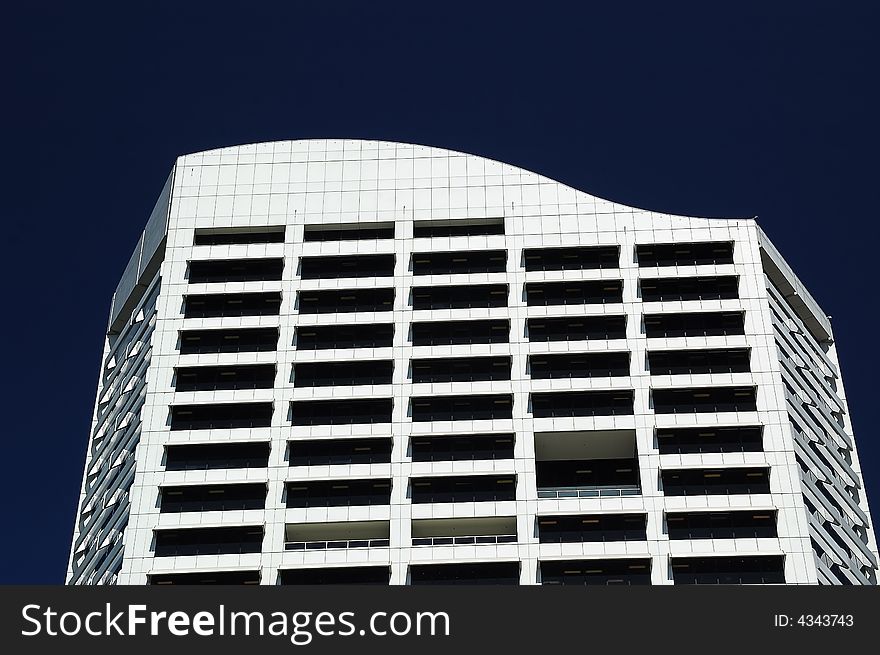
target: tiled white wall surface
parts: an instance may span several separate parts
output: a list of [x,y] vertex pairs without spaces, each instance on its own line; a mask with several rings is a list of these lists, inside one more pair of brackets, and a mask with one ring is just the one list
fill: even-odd
[[[671,584],[670,554],[784,554],[787,583],[816,583],[816,569],[811,552],[761,266],[756,225],[752,219],[702,219],[647,212],[602,200],[507,164],[429,147],[365,141],[297,141],[250,145],[183,156],[177,164],[147,398],[121,583],[145,583],[149,572],[260,568],[263,584],[276,584],[278,568],[375,563],[391,565],[393,584],[404,584],[409,562],[520,560],[522,584],[536,584],[539,560],[585,557],[651,557],[653,584]],[[635,430],[643,494],[622,498],[538,500],[535,480],[534,431],[614,428]],[[745,336],[651,339],[651,349],[750,346],[752,372],[723,375],[648,376],[642,314],[652,312],[739,310],[746,310]],[[670,542],[663,531],[663,511],[682,509],[777,508],[779,538]],[[150,545],[156,527],[265,524],[262,554],[153,558]],[[647,542],[539,544],[534,523],[538,513],[647,512]],[[391,506],[288,510],[281,501],[284,482],[293,478],[392,476]],[[660,468],[742,465],[772,466],[770,495],[664,497],[658,486]],[[268,482],[266,510],[159,515],[157,488],[167,484],[246,480]],[[516,473],[516,502],[411,505],[405,494],[409,476],[472,472]],[[302,552],[284,551],[285,522],[390,519],[390,548]],[[271,439],[271,456],[267,469],[164,472],[161,461],[165,444]],[[655,426],[764,425],[764,452],[660,456],[654,442]],[[285,459],[287,441],[301,437],[394,436],[391,464],[290,468]],[[515,515],[519,538],[516,544],[411,547],[411,518]],[[488,432],[515,432],[515,458],[501,461],[414,463],[405,454],[410,435]],[[650,406],[650,389],[729,384],[758,386],[758,412],[655,416]],[[169,431],[169,404],[232,401],[274,401],[273,426],[254,430]],[[530,391],[633,388],[634,416],[533,419],[528,404]],[[410,396],[506,392],[514,396],[512,420],[414,423],[407,417]],[[630,377],[532,381],[525,372],[528,353],[589,351],[628,350],[631,354]],[[513,365],[511,381],[413,385],[406,377],[411,356],[511,355]],[[296,388],[289,382],[293,362],[358,358],[394,359],[394,384],[378,387]],[[278,370],[274,389],[176,393],[171,385],[175,365],[277,362]],[[289,401],[326,398],[393,397],[392,424],[290,427]],[[280,326],[278,352],[180,356],[176,347],[179,330],[230,326]],[[391,322],[396,325],[393,348],[297,352],[292,344],[296,324]],[[523,334],[526,317],[625,313],[627,320],[626,340],[530,343]],[[511,319],[510,344],[414,347],[406,339],[413,320],[472,319],[493,317]],[[638,278],[718,274],[739,276],[739,300],[643,303],[638,294]],[[181,311],[184,293],[280,290],[283,296],[280,316],[184,319]],[[367,288],[392,285],[396,292],[393,312],[298,316],[294,304],[299,289]],[[506,281],[509,286],[508,308],[411,311],[408,300],[413,286]],[[623,279],[623,303],[607,305],[527,307],[523,291],[526,281]],[[620,246],[620,269],[527,273],[521,264],[523,248],[604,244]],[[634,260],[635,244],[705,241],[735,241],[735,264],[639,269]],[[282,281],[188,285],[185,277],[187,260],[284,256]],[[295,272],[301,255],[395,253],[394,278],[300,280]],[[413,277],[408,266],[413,252],[502,249],[508,252],[507,273]],[[394,240],[303,243],[304,224],[394,221]],[[193,247],[194,228],[286,225],[286,243]],[[413,239],[413,220],[504,217],[506,235]]]

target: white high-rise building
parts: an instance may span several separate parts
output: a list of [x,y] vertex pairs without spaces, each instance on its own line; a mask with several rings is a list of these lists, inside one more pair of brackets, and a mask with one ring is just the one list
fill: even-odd
[[68,574],[69,584],[324,583],[694,584],[698,583],[875,584],[878,556],[829,320],[752,218],[706,219],[644,211],[599,199],[515,166],[447,150],[399,143],[350,140],[309,140],[243,145],[179,157],[113,297]]

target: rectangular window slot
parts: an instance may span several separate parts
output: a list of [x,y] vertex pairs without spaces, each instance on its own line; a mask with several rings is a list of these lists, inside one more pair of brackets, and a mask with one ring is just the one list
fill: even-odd
[[761,452],[763,448],[762,430],[761,426],[739,426],[719,427],[711,426],[696,428],[658,428],[656,434],[658,447],[661,454],[723,453],[724,452]]
[[422,238],[465,236],[498,235],[504,235],[504,218],[480,218],[475,219],[429,220],[414,220],[414,238]]
[[362,289],[298,291],[298,314],[350,313],[355,312],[384,312],[393,310],[395,292],[394,288],[366,288]]
[[175,368],[175,391],[201,391],[255,389],[268,389],[273,388],[276,373],[275,364],[211,366],[179,367]]
[[508,355],[497,357],[437,358],[411,360],[412,383],[431,383],[473,381],[486,381],[507,380],[511,379],[511,359]]
[[410,447],[412,459],[417,462],[432,461],[493,460],[510,459],[514,458],[514,434],[510,433],[498,434],[439,435],[424,436],[412,436],[410,440]]
[[619,268],[619,246],[613,245],[611,246],[591,246],[552,248],[540,248],[524,249],[523,254],[523,261],[526,271],[584,270],[593,269]]
[[526,304],[532,306],[575,305],[592,304],[622,303],[623,284],[622,280],[605,280],[599,281],[534,282],[525,284]]
[[530,342],[571,341],[621,339],[626,338],[626,315],[610,316],[590,316],[543,318],[529,318],[526,322],[527,335]]
[[784,565],[784,558],[781,554],[769,556],[718,556],[696,557],[672,557],[671,564],[674,584],[785,584]]
[[295,342],[297,350],[316,350],[362,348],[385,348],[393,346],[394,324],[361,324],[355,325],[297,326]]
[[271,402],[259,402],[255,403],[231,403],[215,404],[175,405],[170,408],[171,418],[170,430],[174,431],[179,430],[224,429],[268,427],[271,425],[273,406]]
[[162,529],[154,531],[154,553],[156,557],[206,555],[249,554],[261,552],[265,528],[261,525],[251,525],[249,526],[197,528]]
[[268,466],[270,447],[269,442],[239,442],[233,443],[191,444],[171,445],[165,446],[165,469],[170,471],[183,470],[202,470],[252,468],[263,468]]
[[237,317],[248,316],[279,315],[282,297],[280,292],[260,292],[258,293],[232,293],[189,295],[184,296],[184,318],[192,318]]
[[742,511],[715,511],[669,512],[666,516],[669,539],[674,540],[703,539],[768,538],[775,538],[777,534],[775,510],[744,510]]
[[746,348],[734,348],[730,349],[671,350],[667,351],[651,351],[647,352],[648,364],[651,375],[689,375],[719,373],[741,373],[750,371],[750,350]]
[[188,266],[188,280],[189,284],[200,283],[215,283],[265,281],[280,281],[282,277],[284,262],[283,258],[265,258],[263,259],[244,259],[189,261]]
[[180,332],[179,345],[181,354],[256,352],[276,351],[277,347],[279,328],[244,328],[197,330],[185,330]]
[[730,412],[753,412],[757,410],[756,401],[756,387],[706,387],[700,388],[666,389],[653,389],[651,394],[655,414],[680,414]]
[[412,258],[412,271],[415,276],[428,275],[490,273],[501,273],[506,271],[507,254],[506,250],[487,250],[483,251],[466,251],[413,253]]
[[260,581],[260,570],[233,570],[231,571],[205,571],[182,573],[149,574],[148,578],[148,585],[258,585]]
[[308,242],[319,242],[353,240],[394,239],[394,222],[364,222],[362,223],[338,224],[321,224],[305,225],[303,241]]
[[517,560],[508,562],[484,562],[452,564],[414,564],[409,567],[411,585],[519,585],[520,564]]
[[710,242],[663,244],[652,244],[636,245],[637,262],[640,267],[686,266],[717,264],[734,264],[733,255],[734,243],[730,241],[723,242]]
[[656,314],[645,314],[644,319],[646,338],[668,338],[702,336],[716,336],[745,335],[744,312],[735,312],[711,312]]
[[291,508],[368,506],[375,505],[386,505],[390,503],[391,479],[354,479],[352,480],[307,480],[287,483],[286,496],[286,507]]
[[255,244],[260,243],[283,243],[285,239],[285,226],[248,226],[244,227],[224,228],[197,228],[194,233],[194,246],[207,245]]
[[392,438],[363,438],[343,439],[326,439],[296,440],[289,442],[289,466],[309,466],[326,465],[390,463],[393,444]]
[[388,585],[390,581],[390,566],[355,566],[333,567],[320,566],[314,568],[292,569],[279,569],[279,581],[281,585]]
[[626,390],[600,391],[552,392],[531,393],[532,414],[536,418],[591,416],[624,415],[633,415],[633,399],[634,395],[632,390]]
[[512,419],[513,394],[495,394],[490,395],[423,396],[425,397],[411,397],[411,415],[414,422],[499,419]]
[[706,469],[669,469],[661,471],[661,476],[664,495],[668,496],[765,494],[770,493],[770,469],[765,467]]
[[614,514],[537,516],[539,540],[542,543],[571,543],[594,542],[635,541],[646,541],[646,514]]
[[329,279],[375,277],[393,277],[395,267],[395,254],[369,254],[367,255],[320,256],[305,256],[300,258],[300,279]]
[[311,362],[294,364],[294,387],[385,385],[392,383],[394,362],[390,360],[364,360],[360,361],[334,362]]
[[244,510],[264,509],[267,491],[266,483],[169,486],[160,488],[160,513],[173,513]]
[[629,559],[615,558],[613,559],[588,559],[561,561],[557,560],[540,561],[539,565],[542,585],[594,585],[604,586],[617,585],[651,585],[651,559]]
[[628,376],[630,372],[630,354],[626,352],[597,352],[591,353],[548,355],[530,355],[528,359],[528,370],[532,379],[583,378]]
[[508,288],[506,284],[483,284],[481,285],[443,286],[431,287],[413,287],[412,292],[412,310],[425,310],[477,308],[506,307],[508,303]]
[[639,283],[643,302],[706,300],[727,299],[738,299],[738,276],[702,276],[702,277],[664,278],[655,278],[641,279]]
[[370,398],[366,399],[297,401],[291,402],[292,422],[293,426],[320,425],[337,425],[390,423],[393,409],[393,398]]
[[456,345],[464,345],[490,343],[509,343],[510,322],[506,319],[495,320],[414,322],[411,330],[413,346]]
[[516,477],[513,473],[505,475],[477,475],[455,476],[419,477],[411,478],[411,500],[413,504],[433,503],[511,501],[516,500]]

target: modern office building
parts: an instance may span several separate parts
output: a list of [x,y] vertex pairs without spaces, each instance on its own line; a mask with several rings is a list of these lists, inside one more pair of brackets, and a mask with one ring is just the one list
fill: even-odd
[[312,583],[430,584],[459,583],[556,584],[875,584],[878,565],[876,546],[829,320],[752,218],[710,219],[661,214],[608,202],[512,165],[441,149],[390,142],[309,140],[244,145],[179,157],[113,296],[68,575],[71,584]]

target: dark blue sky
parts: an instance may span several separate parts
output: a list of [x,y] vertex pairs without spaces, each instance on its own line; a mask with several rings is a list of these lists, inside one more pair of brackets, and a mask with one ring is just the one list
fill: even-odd
[[659,211],[706,216],[759,216],[762,225],[832,319],[874,516],[880,515],[880,449],[872,420],[878,354],[870,265],[877,261],[878,159],[878,10],[867,2],[531,2],[407,2],[93,3],[18,3],[5,9],[2,28],[3,194],[2,265],[5,381],[3,385],[4,506],[0,583],[61,583],[64,576],[110,296],[176,155],[238,143],[297,138],[373,138],[426,144],[478,154],[530,169],[598,196]]

